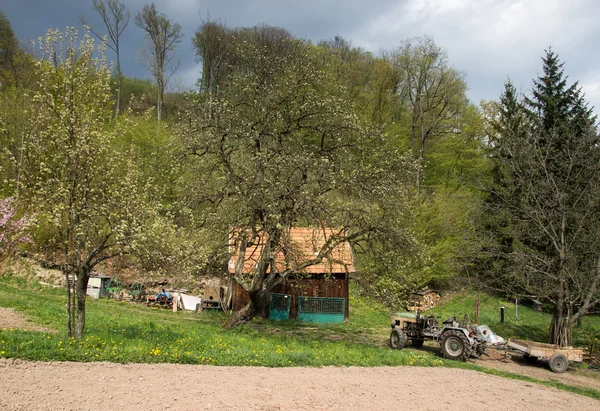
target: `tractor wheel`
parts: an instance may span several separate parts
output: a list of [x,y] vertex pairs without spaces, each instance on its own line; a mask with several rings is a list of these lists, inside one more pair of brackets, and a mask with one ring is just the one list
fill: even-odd
[[411,342],[412,346],[416,348],[421,348],[423,346],[424,342],[424,340],[422,339],[412,339]]
[[407,338],[405,333],[400,330],[394,329],[393,329],[390,336],[390,347],[394,349],[400,349],[404,348],[407,341]]
[[566,371],[569,365],[567,357],[563,354],[559,353],[555,353],[550,357],[549,361],[549,365],[551,370],[556,373],[562,373]]
[[465,361],[469,356],[469,342],[465,335],[459,331],[451,330],[444,333],[441,339],[441,348],[444,358],[455,360]]

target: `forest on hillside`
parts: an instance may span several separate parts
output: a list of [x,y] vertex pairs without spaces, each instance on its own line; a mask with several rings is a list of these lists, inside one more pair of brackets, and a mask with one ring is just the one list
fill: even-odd
[[[257,315],[275,285],[287,276],[300,275],[305,267],[329,259],[337,244],[351,242],[359,271],[353,277],[360,292],[401,307],[409,291],[427,286],[444,290],[460,284],[510,296],[535,296],[553,304],[553,320],[548,341],[569,345],[571,324],[600,305],[600,149],[597,122],[577,83],[568,80],[558,55],[551,49],[541,52],[542,75],[533,80],[532,90],[521,96],[509,81],[497,101],[470,102],[466,95],[468,86],[464,73],[449,65],[448,54],[429,37],[406,38],[396,48],[375,54],[354,46],[349,38],[336,37],[315,43],[295,37],[284,28],[263,25],[233,28],[218,20],[201,20],[192,40],[202,67],[195,90],[176,90],[169,86],[177,68],[177,44],[183,39],[180,26],[150,3],[132,15],[119,0],[93,0],[94,8],[106,23],[104,27],[52,30],[32,48],[19,43],[7,18],[0,12],[0,250],[3,259],[16,253],[36,258],[77,277],[77,288],[71,296],[70,333],[80,338],[85,328],[85,292],[91,271],[127,270],[148,281],[165,278],[181,287],[208,276],[226,276],[232,231],[236,233],[235,253],[243,256],[247,246],[258,238],[265,240],[255,272],[249,277],[238,271],[233,275],[248,290],[251,301],[238,325]],[[331,230],[326,242],[312,259],[277,273],[273,255],[293,253],[286,234],[292,226]],[[119,38],[131,22],[148,36],[141,62],[153,78],[145,81],[122,74],[119,63]]]

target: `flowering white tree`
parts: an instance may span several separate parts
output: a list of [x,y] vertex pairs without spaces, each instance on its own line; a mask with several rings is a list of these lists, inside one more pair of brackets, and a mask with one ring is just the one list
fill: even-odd
[[[234,328],[251,320],[266,307],[275,286],[308,267],[328,260],[337,245],[349,242],[355,244],[384,238],[397,249],[408,250],[412,237],[408,228],[410,219],[408,182],[413,168],[411,161],[392,148],[382,132],[362,124],[354,113],[346,92],[329,70],[327,55],[300,40],[284,39],[279,48],[259,47],[243,41],[235,43],[236,60],[240,62],[219,94],[207,102],[201,98],[181,126],[182,137],[187,150],[190,168],[198,178],[188,185],[199,211],[205,211],[206,225],[217,231],[234,227],[238,234],[234,252],[238,261],[244,262],[247,246],[257,238],[264,240],[251,281],[245,281],[242,263],[236,265],[234,277],[248,293],[250,303],[230,318],[225,327]],[[275,262],[276,255],[292,255],[294,247],[286,234],[292,226],[309,226],[319,228],[326,234],[322,246],[309,258],[299,261],[280,271]]]
[[72,274],[77,278],[73,293],[68,288],[68,334],[81,339],[85,328],[85,299],[90,272],[100,263],[112,257],[131,252],[144,240],[144,224],[153,217],[145,195],[148,182],[141,182],[141,176],[128,152],[123,152],[115,139],[129,127],[127,117],[113,119],[111,106],[110,71],[103,57],[103,46],[97,46],[87,34],[82,40],[75,30],[68,29],[66,33],[51,30],[40,45],[41,57],[37,63],[39,85],[33,98],[32,135],[24,150],[27,161],[23,178],[21,196],[30,199],[29,204],[36,212],[41,225],[49,232],[54,246],[64,252],[64,261],[60,262],[67,281]]

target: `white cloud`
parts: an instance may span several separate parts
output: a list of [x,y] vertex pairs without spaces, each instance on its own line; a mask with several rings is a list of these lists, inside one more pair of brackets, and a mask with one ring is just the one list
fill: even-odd
[[[595,14],[588,11],[595,8],[590,0],[572,0],[568,2],[561,0],[410,0],[406,2],[398,2],[393,9],[373,20],[359,35],[369,49],[390,48],[397,46],[402,39],[423,34],[431,35],[438,43],[447,48],[453,60],[459,62],[503,62],[497,66],[504,68],[517,67],[528,62],[531,54],[535,56],[540,55],[544,48],[552,45],[565,47],[575,44],[596,30]],[[489,64],[491,70],[495,65]]]
[[590,105],[594,107],[596,113],[600,112],[600,79],[596,80],[598,81],[586,83],[581,83],[582,90],[584,91],[586,101],[588,101]]
[[[399,46],[403,40],[414,36],[429,35],[441,46],[447,50],[451,64],[458,69],[467,72],[467,82],[471,88],[469,94],[473,100],[497,98],[502,90],[502,85],[509,76],[516,86],[528,90],[531,86],[531,79],[541,73],[541,57],[550,45],[558,52],[572,81],[583,78],[591,70],[595,71],[600,63],[590,50],[600,33],[596,21],[600,11],[600,3],[593,0],[466,0],[408,0],[397,1],[385,12],[373,18],[353,33],[354,43],[375,52]],[[591,102],[593,92],[588,92],[588,98]]]

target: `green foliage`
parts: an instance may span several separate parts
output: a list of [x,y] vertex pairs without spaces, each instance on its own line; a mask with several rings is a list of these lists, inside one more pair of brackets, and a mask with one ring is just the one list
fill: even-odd
[[[122,107],[123,111],[130,110],[134,113],[138,114],[142,114],[151,108],[156,104],[156,87],[150,79],[142,79],[134,77],[130,77],[122,76],[121,79],[120,107]],[[113,75],[113,87],[116,87],[116,79]]]
[[473,194],[466,190],[453,191],[445,190],[439,190],[431,198],[424,201],[419,210],[418,229],[422,237],[422,242],[427,245],[427,253],[429,258],[423,268],[423,273],[427,283],[438,286],[447,285],[449,281],[456,277],[457,273],[464,273],[478,246],[474,241],[474,227],[472,219],[478,206],[478,199]]
[[82,336],[85,322],[85,293],[90,272],[99,263],[120,254],[133,252],[144,237],[145,224],[155,214],[147,198],[151,181],[143,181],[129,150],[120,151],[115,144],[118,136],[131,126],[128,118],[113,120],[109,71],[101,51],[87,35],[80,41],[76,31],[69,30],[63,34],[51,30],[41,45],[41,59],[37,62],[39,85],[33,97],[32,114],[29,126],[34,131],[22,149],[27,162],[23,171],[21,199],[28,199],[22,203],[36,214],[45,230],[49,244],[63,251],[65,272],[76,275],[78,286],[70,305],[74,311],[77,306],[77,328],[73,330],[75,314],[69,323],[69,331],[78,338]]
[[[66,32],[64,38],[57,32],[50,32],[46,40],[44,52],[50,60],[39,60],[38,65],[40,72],[40,89],[34,97],[32,126],[37,132],[25,148],[28,155],[27,173],[24,178],[23,189],[40,219],[53,225],[62,237],[56,239],[57,243],[73,241],[69,246],[82,252],[86,250],[90,252],[100,244],[102,252],[114,245],[124,245],[127,238],[138,230],[141,222],[135,220],[134,210],[141,210],[143,202],[139,193],[138,174],[128,152],[117,152],[113,144],[118,135],[130,126],[125,118],[113,123],[110,105],[110,75],[104,62],[93,57],[95,49],[92,39],[87,38],[77,45],[77,32]],[[65,47],[64,54],[60,53],[60,47]]]
[[0,10],[0,196],[11,196],[15,194],[20,178],[23,159],[22,147],[24,142],[28,140],[31,131],[28,124],[31,113],[30,108],[32,104],[31,95],[34,88],[36,79],[33,61],[29,53],[20,46],[14,34],[10,23],[4,14]]
[[201,78],[197,82],[201,94],[210,95],[218,92],[219,87],[225,86],[229,81],[230,77],[239,71],[244,71],[246,62],[236,49],[241,43],[246,43],[259,50],[263,50],[269,53],[280,53],[291,43],[287,41],[293,38],[288,31],[282,28],[261,24],[251,27],[230,28],[220,21],[211,20],[209,15],[206,20],[203,20],[196,31],[192,40],[198,59],[202,64]]
[[496,250],[502,252],[499,262],[508,254],[510,259],[501,265],[511,269],[501,273],[514,294],[527,294],[549,299],[554,305],[554,316],[549,335],[549,342],[570,346],[571,324],[600,302],[600,294],[597,287],[600,276],[598,268],[600,237],[596,228],[600,222],[600,210],[597,199],[600,194],[600,152],[597,126],[576,84],[568,87],[558,57],[549,50],[544,59],[544,75],[535,81],[532,98],[525,98],[525,107],[518,102],[514,87],[508,83],[502,97],[498,121],[493,125],[498,134],[495,153],[494,185],[488,203],[497,217],[490,222],[490,227],[497,242]]
[[0,10],[0,72],[4,70],[12,68],[12,61],[15,55],[18,51],[19,46],[17,38],[15,36],[10,22],[4,13]]
[[14,195],[21,177],[25,158],[23,151],[23,144],[28,142],[32,131],[29,126],[31,119],[31,111],[30,109],[33,104],[31,96],[26,88],[15,85],[5,85],[0,90],[0,192],[4,195]]
[[320,49],[297,40],[284,40],[280,46],[259,48],[247,42],[236,43],[236,60],[242,62],[221,93],[208,99],[201,96],[187,116],[181,132],[191,168],[197,174],[191,185],[197,204],[205,203],[204,216],[209,227],[226,233],[231,227],[269,239],[262,253],[262,264],[255,269],[253,287],[269,291],[275,282],[275,278],[266,281],[270,255],[293,252],[285,243],[285,231],[292,226],[332,227],[333,233],[327,236],[327,245],[316,253],[316,259],[307,259],[297,264],[288,264],[279,274],[282,278],[301,271],[303,264],[316,264],[328,255],[335,245],[346,240],[363,241],[380,241],[384,238],[396,246],[401,244],[407,249],[411,241],[409,230],[407,176],[412,170],[412,163],[392,147],[381,132],[360,122],[347,101],[347,92],[330,72],[330,61]]
[[560,62],[557,54],[549,48],[542,59],[543,63],[543,76],[535,80],[531,98],[526,97],[525,102],[528,116],[534,120],[546,133],[556,130],[560,133],[579,128],[586,128],[595,123],[595,118],[592,109],[588,108],[583,96],[581,89],[576,82],[569,86],[563,68],[564,63]]

